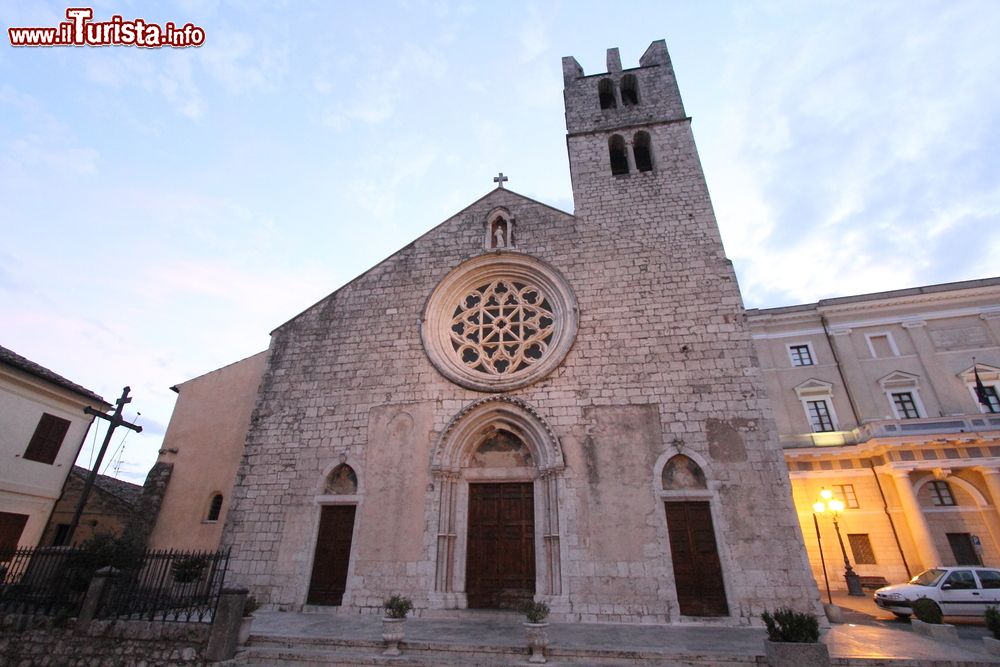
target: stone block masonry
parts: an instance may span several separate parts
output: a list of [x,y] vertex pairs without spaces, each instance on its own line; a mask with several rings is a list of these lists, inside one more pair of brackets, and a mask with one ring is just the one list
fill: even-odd
[[[468,566],[469,486],[482,482],[531,481],[534,486],[534,596],[552,606],[554,620],[676,623],[687,619],[680,607],[675,559],[663,502],[671,501],[709,504],[726,608],[721,622],[746,625],[777,605],[822,613],[791,501],[790,488],[732,266],[725,255],[688,120],[684,114],[665,44],[654,42],[637,68],[586,77],[572,59],[564,62],[568,145],[576,211],[572,216],[502,188],[493,191],[273,332],[269,355],[223,539],[232,550],[231,573],[271,607],[296,610],[304,604],[313,571],[321,505],[332,502],[358,505],[342,606],[348,611],[374,610],[389,593],[404,592],[420,609],[465,607]],[[555,370],[526,386],[495,393],[496,413],[448,464],[432,464],[447,439],[481,413],[469,407],[492,394],[451,383],[431,365],[420,337],[429,297],[449,272],[474,258],[493,257],[501,267],[514,254],[529,254],[555,271],[574,294],[578,321],[572,346]],[[480,438],[519,423],[537,468],[482,469],[469,462]],[[611,174],[608,142],[617,133],[632,152],[639,131],[649,135],[652,170]],[[680,454],[698,464],[706,481],[698,488],[666,489],[661,474],[668,461]],[[600,109],[597,92],[602,78],[620,86],[627,75],[635,76],[639,102],[636,106]],[[340,499],[323,494],[324,476],[342,460],[358,473],[358,494]],[[484,226],[499,209],[513,221],[515,248],[484,248]]]
[[7,614],[0,617],[0,663],[10,667],[172,667],[204,665],[203,649],[210,630],[209,625],[137,621],[92,621],[86,634],[80,635],[48,618]]

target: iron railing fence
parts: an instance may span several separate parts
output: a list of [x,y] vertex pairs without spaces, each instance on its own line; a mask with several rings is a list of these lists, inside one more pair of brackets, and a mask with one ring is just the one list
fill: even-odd
[[161,621],[211,623],[223,586],[229,562],[229,551],[196,552],[168,550],[164,551],[146,551],[139,567],[121,572],[109,581],[96,612],[97,618],[111,618],[157,620]]
[[[115,576],[109,578],[95,612],[98,618],[114,618],[211,623],[223,586],[229,562],[229,551],[207,552],[148,550],[124,561]],[[78,615],[92,578],[99,566],[93,554],[81,549],[68,547],[42,547],[19,549],[0,553],[0,612],[69,617]]]
[[78,615],[94,569],[80,559],[80,550],[67,547],[44,547],[40,548],[21,548],[0,553],[0,611],[33,615],[62,616],[73,616]]

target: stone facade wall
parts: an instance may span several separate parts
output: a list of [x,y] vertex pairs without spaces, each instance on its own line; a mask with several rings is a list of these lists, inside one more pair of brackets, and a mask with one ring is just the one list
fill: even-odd
[[[173,472],[173,464],[160,461],[156,461],[145,479],[138,506],[127,528],[128,532],[135,537],[137,541],[145,543],[154,527]],[[171,545],[175,548],[179,545]]]
[[[223,541],[233,547],[232,575],[273,606],[292,609],[305,601],[320,509],[316,500],[325,470],[343,457],[359,474],[359,512],[345,607],[376,607],[390,592],[404,592],[420,607],[433,606],[442,479],[428,474],[434,443],[453,417],[485,394],[450,383],[432,367],[421,344],[419,325],[428,296],[451,269],[483,252],[484,220],[493,207],[505,206],[516,219],[516,250],[539,258],[560,272],[577,296],[580,322],[575,342],[562,364],[540,382],[505,393],[531,407],[556,436],[566,464],[547,483],[558,511],[558,586],[547,597],[558,619],[659,622],[680,620],[658,473],[667,457],[682,451],[699,459],[706,474],[732,622],[749,622],[765,609],[783,605],[818,611],[817,590],[808,570],[785,469],[731,264],[724,255],[700,164],[668,60],[649,63],[639,78],[640,94],[652,110],[641,128],[652,134],[655,171],[615,177],[609,171],[607,141],[614,119],[568,139],[577,215],[566,214],[499,188],[275,331]],[[567,123],[595,113],[597,77],[567,80]]]
[[0,617],[0,662],[11,667],[172,667],[184,665],[204,665],[203,652],[210,628],[208,625],[135,621],[92,621],[86,635],[76,635],[71,629],[58,627],[50,619],[9,614]]

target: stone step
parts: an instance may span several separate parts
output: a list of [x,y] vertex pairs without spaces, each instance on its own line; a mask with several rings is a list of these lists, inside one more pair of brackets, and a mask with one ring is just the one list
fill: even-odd
[[[237,657],[237,664],[252,666],[277,665],[300,667],[319,665],[392,665],[396,667],[448,667],[452,666],[503,667],[529,664],[527,647],[499,646],[429,642],[402,642],[402,655],[397,657],[382,656],[382,642],[328,638],[292,638],[255,636]],[[614,666],[650,665],[680,667],[748,667],[760,664],[757,657],[726,654],[687,654],[645,650],[589,649],[554,647],[549,650],[547,664],[556,667],[575,665]]]

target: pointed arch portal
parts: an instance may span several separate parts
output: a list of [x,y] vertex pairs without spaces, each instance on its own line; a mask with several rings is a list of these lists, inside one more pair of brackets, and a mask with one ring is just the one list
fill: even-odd
[[558,478],[565,466],[558,440],[543,419],[522,400],[505,396],[492,396],[471,403],[452,419],[438,439],[432,457],[432,469],[438,494],[437,503],[438,520],[435,589],[430,601],[443,608],[486,607],[512,607],[534,594],[561,595],[561,563],[558,507]]

